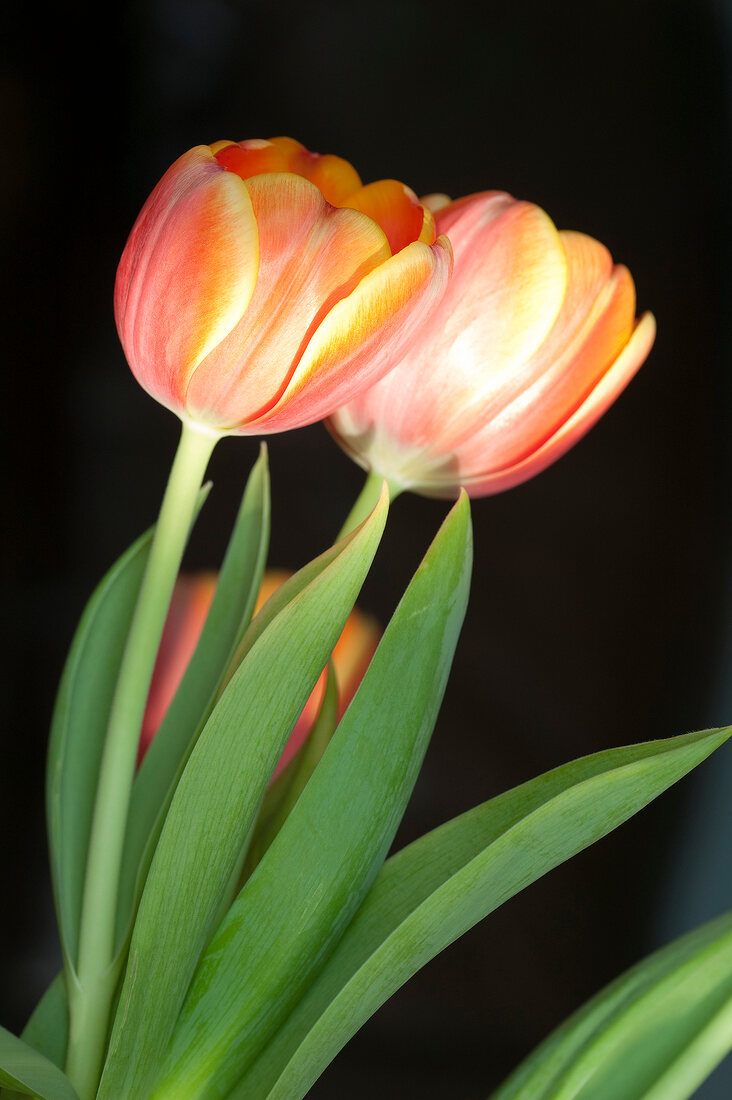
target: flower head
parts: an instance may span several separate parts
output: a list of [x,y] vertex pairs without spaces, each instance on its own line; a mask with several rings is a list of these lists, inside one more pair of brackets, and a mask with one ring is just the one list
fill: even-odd
[[172,165],[148,199],[133,228],[119,266],[115,290],[115,313],[119,335],[133,373],[146,390],[183,419],[216,434],[259,434],[297,427],[321,418],[389,370],[446,287],[452,256],[446,240],[435,240],[434,218],[409,188],[391,179],[364,186],[354,168],[340,157],[315,155],[288,137],[268,141],[221,142],[192,149]]
[[447,234],[454,249],[454,271],[447,291],[394,370],[335,413],[327,423],[334,437],[360,464],[388,478],[393,485],[437,496],[453,496],[462,484],[473,497],[505,490],[538,473],[571,447],[607,409],[644,361],[654,340],[655,322],[649,313],[636,323],[634,283],[626,267],[614,264],[604,245],[581,233],[558,231],[540,208],[498,192],[484,192],[450,203],[442,196],[434,196],[437,232]]

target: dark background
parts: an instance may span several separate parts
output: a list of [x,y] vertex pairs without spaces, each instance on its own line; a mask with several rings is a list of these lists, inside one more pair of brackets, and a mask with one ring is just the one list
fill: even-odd
[[[476,559],[471,603],[443,711],[399,842],[541,771],[594,750],[731,721],[732,699],[725,677],[729,544],[729,217],[729,9],[722,0],[632,0],[468,5],[389,0],[354,5],[155,1],[41,14],[34,6],[7,5],[1,104],[5,142],[2,202],[5,489],[5,712],[0,778],[2,915],[0,1022],[18,1031],[57,965],[43,821],[43,766],[48,723],[64,656],[84,601],[107,566],[155,515],[179,431],[176,419],[141,392],[125,364],[114,330],[111,303],[116,264],[138,209],[168,164],[195,143],[285,134],[353,161],[365,181],[395,175],[421,192],[501,189],[542,204],[558,225],[596,235],[633,271],[640,309],[654,310],[660,330],[651,358],[619,402],[575,450],[531,483],[474,505]],[[562,1017],[647,951],[730,904],[729,872],[731,761],[728,749],[624,827],[505,906],[412,980],[358,1035],[313,1090],[313,1097],[482,1098]],[[361,476],[319,426],[270,440],[274,502],[271,563],[295,568],[329,544],[360,486]],[[398,501],[361,603],[385,622],[445,511],[443,504],[406,495]],[[232,439],[220,443],[210,467],[215,486],[186,561],[189,568],[218,565],[257,441]],[[703,1096],[730,1095],[720,1072]]]

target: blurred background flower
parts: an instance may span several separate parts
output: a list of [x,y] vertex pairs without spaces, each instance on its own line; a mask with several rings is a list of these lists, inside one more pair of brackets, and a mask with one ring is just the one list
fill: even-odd
[[[216,589],[217,573],[202,571],[194,574],[181,574],[176,582],[156,662],[142,726],[138,757],[140,762],[168,710],[195,649]],[[374,619],[354,608],[334,649],[332,659],[338,694],[337,719],[341,717],[354,694],[378,645],[380,631]],[[325,691],[326,673],[325,669],[308,700],[274,772],[276,777],[295,755],[306,739],[318,715]],[[292,573],[282,570],[266,570],[255,607],[255,615],[269,598]]]
[[[561,226],[590,234],[633,273],[641,306],[655,313],[659,332],[652,356],[622,398],[582,442],[542,476],[474,506],[476,562],[470,608],[438,727],[398,843],[517,782],[584,752],[729,721],[729,652],[721,647],[731,615],[729,593],[730,239],[729,103],[730,7],[722,0],[629,0],[501,5],[409,0],[271,5],[262,0],[152,0],[104,8],[89,3],[40,13],[31,5],[6,5],[1,107],[10,162],[0,185],[4,250],[5,468],[5,662],[7,707],[0,784],[3,811],[1,1023],[18,1029],[57,964],[43,817],[43,763],[51,707],[65,652],[84,601],[107,565],[154,518],[177,436],[178,423],[139,389],[125,364],[111,313],[115,270],[129,230],[151,187],[182,150],[226,136],[295,133],[311,150],[336,151],[356,164],[364,180],[396,176],[417,191],[465,195],[492,187],[537,203]],[[724,758],[721,754],[642,815],[511,902],[419,974],[357,1035],[312,1092],[314,1097],[483,1097],[555,1023],[645,951],[732,901],[728,856],[711,861],[710,832],[730,850],[729,795],[716,810],[703,786]],[[333,539],[361,486],[363,475],[318,425],[272,440],[272,562],[296,569]],[[385,623],[445,510],[444,503],[406,495],[394,505],[380,555],[358,603]],[[214,486],[186,559],[187,570],[217,569],[257,442],[223,440],[210,463]],[[683,836],[693,830],[693,879],[681,877],[664,930],[659,924]],[[705,895],[710,867],[718,879],[716,898]]]

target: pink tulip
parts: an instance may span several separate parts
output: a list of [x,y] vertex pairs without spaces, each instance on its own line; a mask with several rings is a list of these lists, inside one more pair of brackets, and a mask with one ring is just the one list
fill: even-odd
[[451,266],[451,251],[445,239],[436,240],[433,215],[406,186],[389,179],[365,187],[350,164],[338,157],[314,155],[292,139],[277,138],[270,141],[221,142],[192,149],[173,164],[147,200],[133,228],[119,266],[115,290],[115,314],[119,335],[132,370],[144,389],[183,419],[215,434],[261,434],[297,427],[320,419],[390,370],[445,289]]
[[[216,573],[199,573],[180,576],[176,584],[157,658],[143,722],[138,753],[138,765],[142,759],[167,711],[195,649],[216,589],[217,577]],[[354,608],[335,647],[332,657],[338,691],[338,720],[342,715],[355,692],[377,647],[380,633],[373,620]],[[324,671],[305,705],[274,773],[274,779],[291,760],[306,740],[318,715],[325,691],[326,675]],[[284,571],[268,570],[264,576],[255,609],[255,614],[290,574]]]
[[613,402],[646,358],[655,337],[655,321],[648,312],[636,323],[634,283],[626,267],[615,265],[603,245],[579,232],[559,232],[540,208],[498,192],[484,192],[450,203],[442,195],[425,200],[435,209],[437,232],[448,235],[454,250],[454,272],[445,294],[394,370],[341,408],[327,422],[334,437],[359,464],[389,479],[395,489],[410,489],[432,496],[454,496],[461,485],[474,497],[505,490],[539,473],[581,438]]

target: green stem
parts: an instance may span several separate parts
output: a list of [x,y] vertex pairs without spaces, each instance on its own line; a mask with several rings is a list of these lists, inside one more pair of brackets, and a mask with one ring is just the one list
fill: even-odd
[[381,493],[383,481],[387,480],[390,498],[392,502],[402,491],[401,487],[396,483],[376,472],[369,471],[363,487],[358,497],[344,523],[337,537],[336,542],[352,531],[364,521],[376,505]]
[[69,975],[70,1028],[66,1070],[81,1100],[91,1100],[95,1096],[102,1067],[108,1027],[110,1007],[121,963],[115,959],[115,924],[120,867],[140,731],[154,665],[172,593],[208,461],[218,437],[184,424],[179,445],[172,467],[120,667],[101,764],[89,845],[79,937],[79,952],[75,975]]

